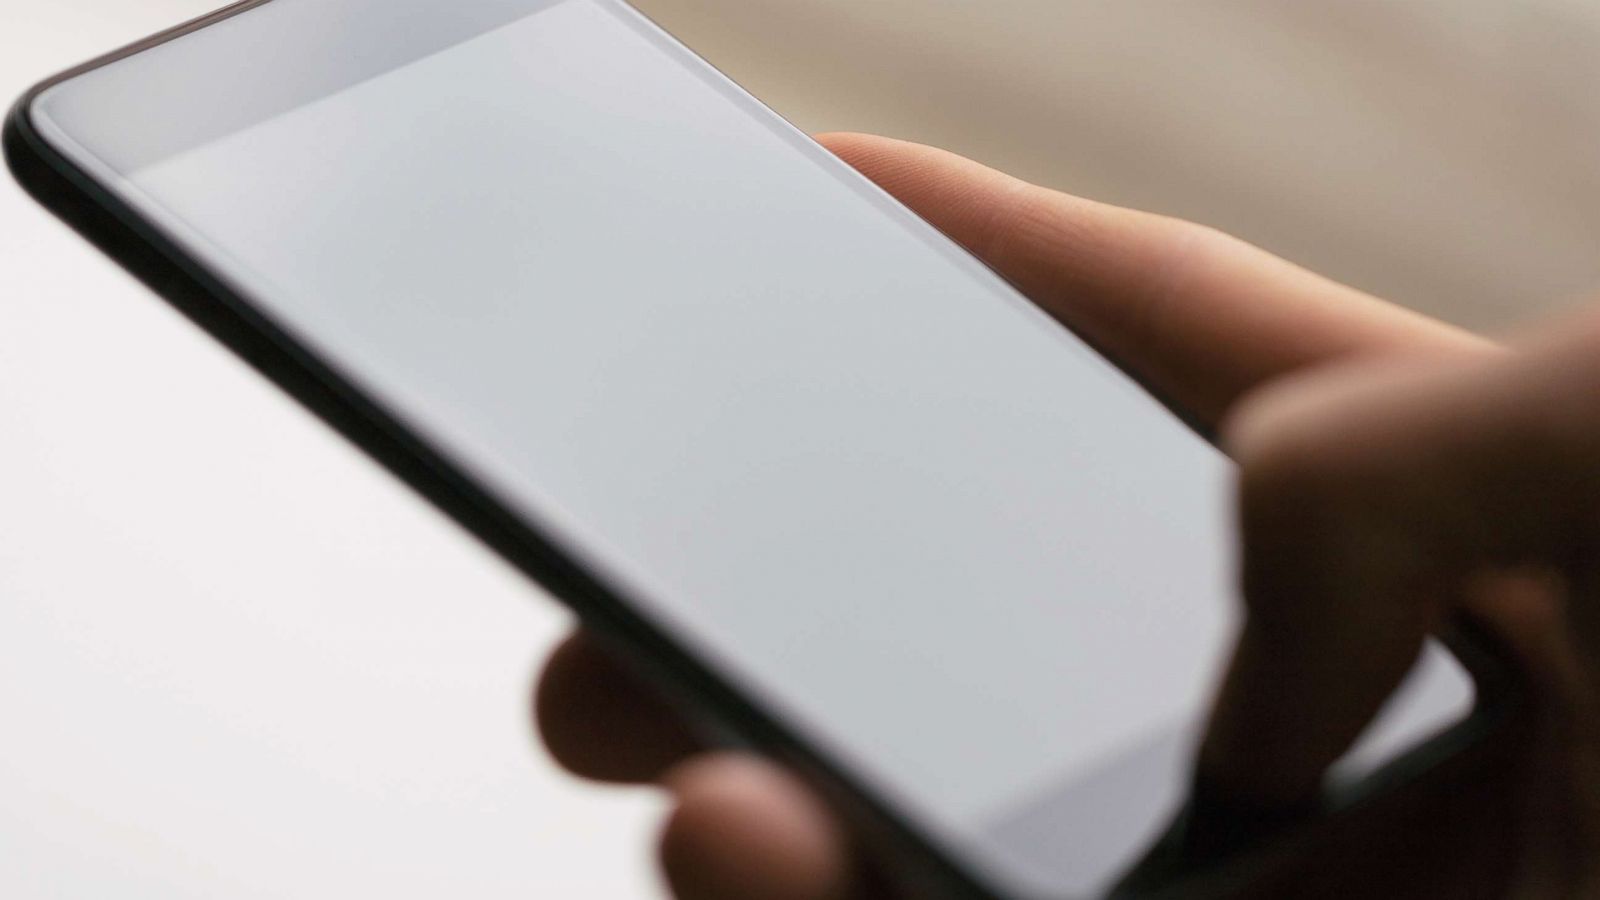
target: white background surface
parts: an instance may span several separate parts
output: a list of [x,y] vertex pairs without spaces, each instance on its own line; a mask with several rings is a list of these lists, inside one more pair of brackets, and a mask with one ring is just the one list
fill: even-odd
[[[649,798],[576,786],[546,763],[530,738],[524,699],[537,661],[565,620],[554,607],[446,522],[32,205],[7,180],[0,188],[0,765],[0,897],[285,897],[289,896],[634,897],[652,893]],[[34,78],[190,14],[204,4],[64,2],[30,6],[20,31],[10,5],[0,35],[0,93],[13,96]]]
[[[578,787],[558,776],[530,744],[522,703],[536,660],[564,622],[549,603],[0,180],[0,896],[479,896],[642,897],[657,892],[646,852],[653,800]],[[1068,3],[1061,0],[651,0],[640,4],[805,126],[869,128],[940,142],[1069,189],[1214,221],[1352,282],[1470,324],[1502,325],[1585,289],[1600,271],[1596,12],[1586,0],[1379,0]],[[210,7],[207,0],[0,0],[0,95],[13,96],[41,76]]]

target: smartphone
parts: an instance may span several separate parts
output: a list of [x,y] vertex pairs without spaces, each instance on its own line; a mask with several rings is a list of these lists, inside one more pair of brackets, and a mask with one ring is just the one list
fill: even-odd
[[[654,679],[725,731],[805,772],[929,895],[1052,898],[1105,894],[1144,856],[1185,801],[1193,740],[1234,630],[1227,460],[1201,434],[967,252],[781,119],[621,0],[256,0],[223,10],[46,82],[25,96],[7,123],[6,156],[25,187],[143,280],[574,609]],[[1408,748],[1413,774],[1481,738],[1489,704],[1453,655],[1435,647],[1340,772],[1355,785]]]

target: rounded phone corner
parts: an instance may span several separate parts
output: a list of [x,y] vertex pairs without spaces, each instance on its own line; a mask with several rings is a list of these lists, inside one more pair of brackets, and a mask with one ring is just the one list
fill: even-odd
[[[1473,680],[1474,696],[1468,713],[1360,776],[1342,780],[1331,775],[1319,799],[1305,807],[1268,813],[1230,809],[1225,802],[1196,802],[1202,792],[1195,787],[1151,848],[1108,889],[1108,900],[1155,900],[1227,897],[1271,880],[1275,872],[1376,817],[1388,816],[1405,797],[1473,769],[1501,751],[1504,738],[1515,735],[1523,688],[1507,649],[1481,623],[1462,616],[1438,637]],[[1217,829],[1232,837],[1216,838]]]

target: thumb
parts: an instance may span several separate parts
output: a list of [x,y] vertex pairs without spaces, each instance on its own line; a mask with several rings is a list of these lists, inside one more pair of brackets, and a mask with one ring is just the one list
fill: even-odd
[[1596,503],[1596,476],[1588,462],[1600,447],[1600,417],[1593,403],[1600,381],[1591,341],[1568,339],[1508,354],[1477,353],[1447,358],[1388,360],[1314,375],[1270,389],[1246,404],[1227,431],[1226,442],[1240,464],[1238,510],[1243,543],[1242,578],[1247,617],[1211,718],[1199,765],[1202,782],[1244,803],[1268,808],[1305,802],[1317,793],[1326,770],[1344,753],[1410,669],[1424,640],[1459,612],[1471,585],[1497,573],[1528,568],[1562,570],[1584,555]]

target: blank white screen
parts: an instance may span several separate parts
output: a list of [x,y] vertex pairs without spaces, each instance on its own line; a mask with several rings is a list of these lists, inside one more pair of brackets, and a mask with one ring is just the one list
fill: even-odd
[[[537,522],[658,622],[913,812],[959,834],[980,831],[1132,746],[1189,721],[1201,706],[1229,626],[1226,461],[1128,381],[1002,283],[705,68],[607,0],[567,0],[219,138],[125,172],[123,188],[273,317]],[[70,137],[75,116],[104,115],[64,93],[40,105]],[[315,0],[278,0],[264,10],[308,7]]]

